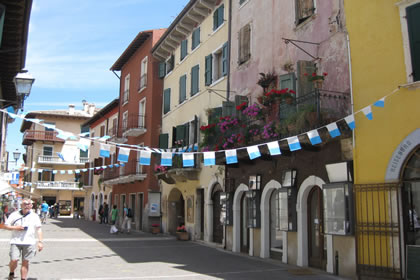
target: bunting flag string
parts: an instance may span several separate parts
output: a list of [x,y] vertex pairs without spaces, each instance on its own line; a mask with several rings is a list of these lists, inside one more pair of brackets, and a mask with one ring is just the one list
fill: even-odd
[[[214,151],[198,151],[198,145],[197,143],[182,147],[168,149],[164,149],[127,144],[116,143],[109,141],[110,136],[106,135],[102,137],[88,137],[88,132],[78,134],[78,135],[58,129],[55,125],[47,123],[40,119],[29,118],[25,118],[24,115],[15,114],[13,108],[0,109],[0,112],[6,113],[12,118],[19,118],[45,127],[46,129],[57,132],[57,137],[66,141],[75,141],[76,147],[85,152],[89,149],[91,143],[99,143],[100,147],[100,156],[106,158],[110,157],[112,147],[118,148],[118,163],[94,168],[102,169],[124,166],[124,162],[128,162],[131,149],[140,153],[139,164],[144,165],[150,165],[152,153],[159,154],[160,158],[160,164],[163,166],[172,166],[174,155],[182,155],[182,162],[184,167],[189,167],[194,166],[194,154],[203,154],[203,161],[205,166],[216,165],[215,153],[225,152],[226,164],[234,164],[238,162],[237,151],[246,149],[248,156],[252,160],[262,156],[258,147],[266,145],[271,156],[282,155],[279,142],[286,141],[291,152],[302,149],[301,145],[299,141],[299,136],[306,136],[312,145],[322,144],[322,140],[319,134],[319,130],[323,128],[327,129],[332,139],[341,135],[337,123],[343,120],[352,131],[356,128],[355,117],[356,114],[363,113],[368,120],[373,120],[372,106],[379,108],[384,108],[386,99],[399,91],[400,86],[388,94],[371,104],[343,118],[323,126],[301,134],[265,143],[244,147],[239,147],[235,149]],[[52,171],[56,175],[58,171],[62,174],[78,174],[92,170],[93,168],[89,168],[69,170],[51,170],[31,168],[31,171],[36,172]],[[56,152],[59,158],[65,161],[65,157],[62,153]]]

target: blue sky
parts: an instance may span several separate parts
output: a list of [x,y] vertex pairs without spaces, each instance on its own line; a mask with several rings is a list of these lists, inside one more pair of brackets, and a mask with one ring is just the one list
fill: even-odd
[[[100,107],[104,106],[118,96],[119,86],[119,80],[109,69],[139,32],[144,30],[167,28],[190,0],[48,0],[34,0],[31,13],[26,63],[26,68],[32,76],[36,79],[30,95],[24,105],[24,112],[39,110],[50,110],[67,108],[69,104],[75,104],[77,109],[81,109],[83,99]],[[17,149],[24,152],[20,130],[21,123],[19,119],[8,126],[7,149],[10,153]],[[13,160],[11,154],[8,160]]]

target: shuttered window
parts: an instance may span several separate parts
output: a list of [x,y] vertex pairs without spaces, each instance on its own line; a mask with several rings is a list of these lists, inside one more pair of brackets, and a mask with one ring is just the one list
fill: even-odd
[[224,5],[219,6],[214,12],[213,17],[213,30],[216,30],[224,21]]
[[205,84],[206,86],[211,85],[212,81],[212,56],[211,54],[205,57]]
[[312,73],[316,71],[316,69],[315,64],[311,61],[298,61],[297,64],[297,74],[298,88],[297,97],[300,97],[310,93],[314,90],[313,83],[309,81],[307,76],[304,75],[306,74],[311,75]]
[[296,10],[296,23],[297,25],[301,23],[314,14],[315,7],[314,5],[314,1],[312,0],[295,0],[296,6],[295,4]]
[[0,4],[0,46],[1,46],[3,34],[4,23],[6,8],[6,6],[2,4]]
[[186,79],[187,79],[186,75],[184,75],[180,77],[179,82],[179,104],[186,100]]
[[250,51],[250,47],[251,29],[250,24],[247,24],[247,25],[241,28],[239,34],[239,53],[238,64],[242,64],[249,60],[249,59],[251,55]]
[[191,50],[194,50],[200,43],[200,27],[199,27],[195,29],[192,34],[192,39]]
[[222,76],[226,76],[228,73],[228,44],[227,42],[223,45],[222,54]]
[[180,57],[181,62],[187,55],[187,49],[188,41],[187,39],[182,41],[181,40]]
[[163,102],[164,104],[163,109],[163,113],[165,114],[169,112],[170,110],[170,103],[171,93],[171,89],[169,88],[164,90]]
[[239,4],[241,5],[247,0],[239,0]]
[[279,88],[282,89],[288,88],[290,91],[290,89],[295,91],[296,89],[296,83],[295,74],[293,73],[289,73],[284,75],[279,76]]
[[420,3],[414,5],[407,8],[406,12],[407,16],[407,20],[408,32],[410,44],[410,50],[412,66],[412,71],[413,81],[420,81]]
[[170,55],[172,56],[166,61],[166,74],[170,73],[173,70],[174,66],[174,55]]
[[168,147],[168,141],[169,135],[167,134],[160,134],[159,137],[159,148],[163,149],[167,149]]
[[191,70],[191,96],[192,96],[199,92],[199,65],[195,65]]
[[164,62],[160,62],[159,64],[158,73],[158,77],[160,78],[164,78],[166,74],[166,63]]
[[222,104],[222,115],[223,117],[230,116],[234,116],[236,109],[235,111],[235,106],[234,102],[228,101],[223,101]]

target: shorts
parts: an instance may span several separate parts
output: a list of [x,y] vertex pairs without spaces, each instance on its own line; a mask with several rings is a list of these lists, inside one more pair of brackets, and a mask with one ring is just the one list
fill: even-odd
[[27,245],[11,244],[10,249],[9,255],[11,260],[18,260],[22,257],[23,260],[31,260],[36,254],[37,249],[36,245]]
[[41,218],[46,218],[47,217],[47,213],[49,212],[41,212]]

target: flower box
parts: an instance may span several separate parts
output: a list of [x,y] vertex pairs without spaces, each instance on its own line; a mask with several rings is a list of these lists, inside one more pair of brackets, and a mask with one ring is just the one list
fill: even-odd
[[184,231],[182,232],[176,232],[177,240],[185,241],[189,240],[189,236],[188,232]]
[[152,225],[151,230],[152,234],[156,234],[160,233],[160,226],[158,225]]

